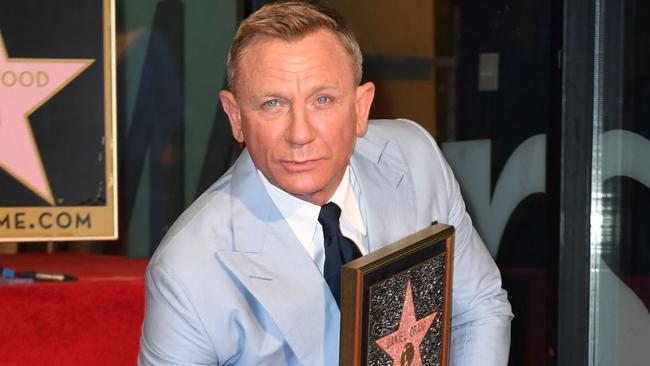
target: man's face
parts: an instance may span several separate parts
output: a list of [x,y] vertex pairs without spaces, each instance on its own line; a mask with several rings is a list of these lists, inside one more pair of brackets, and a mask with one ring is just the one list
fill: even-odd
[[320,30],[294,42],[287,42],[276,39],[258,39],[245,50],[240,60],[234,88],[235,94],[228,91],[220,91],[220,99],[229,118],[234,138],[240,143],[245,142],[254,164],[272,184],[299,198],[317,205],[326,203],[338,187],[349,161],[356,136],[362,136],[365,132],[369,110],[374,94],[374,86],[371,82],[360,86],[356,86],[351,58],[330,31]]

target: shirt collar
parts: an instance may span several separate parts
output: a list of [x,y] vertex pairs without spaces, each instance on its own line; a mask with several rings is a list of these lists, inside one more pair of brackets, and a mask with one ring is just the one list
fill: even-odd
[[[315,249],[312,246],[318,222],[318,217],[321,207],[300,199],[286,192],[270,183],[261,171],[257,170],[260,178],[267,192],[274,203],[279,210],[294,233],[310,254],[313,254]],[[355,176],[348,165],[340,183],[330,201],[336,203],[342,210],[342,229],[345,235],[346,225],[363,236],[367,234],[360,211],[358,201],[354,193],[353,187],[356,182]]]
[[356,177],[352,174],[349,165],[342,180],[330,201],[335,203],[342,209],[342,222],[348,224],[361,235],[366,235],[366,233],[359,207],[358,201],[354,193],[353,187],[356,183]]

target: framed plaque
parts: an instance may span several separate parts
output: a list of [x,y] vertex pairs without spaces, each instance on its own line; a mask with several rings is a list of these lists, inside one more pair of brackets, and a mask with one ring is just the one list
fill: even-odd
[[435,224],[430,227],[344,265],[342,271],[340,365],[428,365],[447,365],[448,357],[450,326],[454,228],[448,225]]
[[112,239],[117,237],[115,107],[114,0],[22,0],[0,2],[0,241],[38,241]]

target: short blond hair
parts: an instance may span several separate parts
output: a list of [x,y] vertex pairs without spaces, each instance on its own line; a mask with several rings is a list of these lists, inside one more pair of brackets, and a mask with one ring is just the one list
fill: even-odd
[[230,47],[227,59],[227,78],[229,90],[233,90],[239,63],[244,52],[255,40],[265,37],[282,40],[288,42],[300,40],[307,35],[322,29],[331,31],[337,38],[340,44],[351,58],[353,65],[353,71],[357,84],[361,82],[363,60],[359,45],[353,33],[339,13],[313,1],[294,1],[280,1],[268,4],[252,14],[241,23]]

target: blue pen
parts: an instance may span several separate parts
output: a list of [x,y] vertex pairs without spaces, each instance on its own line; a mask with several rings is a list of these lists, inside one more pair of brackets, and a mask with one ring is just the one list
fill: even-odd
[[10,268],[4,267],[0,267],[0,277],[11,278],[15,277],[15,271]]

